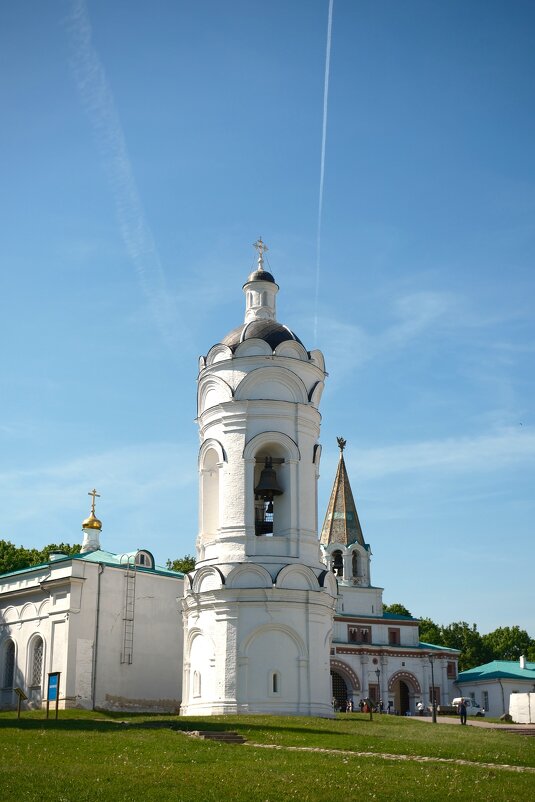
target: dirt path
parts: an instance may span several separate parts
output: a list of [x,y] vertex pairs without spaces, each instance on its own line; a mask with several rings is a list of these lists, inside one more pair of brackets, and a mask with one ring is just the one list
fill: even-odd
[[358,757],[375,758],[398,761],[410,761],[426,763],[436,763],[465,766],[517,772],[535,773],[535,767],[471,761],[462,759],[444,758],[423,756],[355,751],[307,747],[286,746],[270,744],[260,744],[247,741],[244,746],[267,749],[322,753],[351,757]]

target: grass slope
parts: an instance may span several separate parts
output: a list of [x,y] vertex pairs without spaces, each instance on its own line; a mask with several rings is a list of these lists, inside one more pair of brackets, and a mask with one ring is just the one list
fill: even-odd
[[[369,799],[382,800],[509,800],[515,796],[527,799],[535,798],[535,774],[506,771],[499,764],[535,767],[535,739],[489,730],[423,723],[395,717],[376,716],[371,723],[365,715],[341,716],[335,720],[258,716],[193,719],[174,717],[100,714],[81,711],[61,711],[59,721],[45,721],[42,713],[25,713],[19,722],[13,713],[0,713],[0,800],[27,800],[77,802],[88,800],[173,800],[180,802],[243,801],[252,802],[322,802]],[[338,754],[226,745],[191,739],[176,730],[223,729],[239,731],[252,743],[285,747],[303,747],[338,750]],[[379,757],[383,753],[434,758],[458,759],[498,764],[493,768],[432,762],[400,761]],[[377,757],[359,756],[347,752],[377,753]]]

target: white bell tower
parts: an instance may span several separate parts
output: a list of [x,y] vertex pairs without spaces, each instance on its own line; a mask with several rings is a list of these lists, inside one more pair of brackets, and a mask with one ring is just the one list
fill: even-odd
[[200,508],[196,566],[185,589],[184,608],[185,646],[182,713],[190,715],[250,712],[332,716],[329,649],[337,582],[321,561],[317,531],[317,482],[321,449],[319,445],[320,419],[318,408],[326,376],[322,352],[308,352],[294,332],[276,321],[276,296],[279,289],[272,275],[263,268],[266,246],[260,238],[254,245],[258,252],[258,266],[243,285],[246,300],[244,321],[201,357],[198,381],[199,469]]

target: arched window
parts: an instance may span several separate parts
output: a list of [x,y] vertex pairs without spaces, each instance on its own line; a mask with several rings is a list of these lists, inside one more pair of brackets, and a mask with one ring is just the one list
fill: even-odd
[[2,687],[8,689],[13,687],[15,664],[15,645],[12,640],[8,640],[4,647],[3,655],[2,676]]
[[352,573],[353,577],[357,577],[358,575],[358,556],[356,551],[353,551],[352,560]]
[[29,681],[30,686],[35,687],[41,687],[42,681],[43,657],[44,647],[43,640],[40,636],[36,636],[32,641],[30,670]]
[[271,695],[280,695],[280,673],[277,671],[272,671],[270,677],[270,686],[269,690]]
[[201,697],[201,673],[198,671],[194,671],[193,678],[193,696],[197,697]]
[[154,567],[154,560],[152,556],[149,551],[143,550],[139,550],[136,555],[135,560],[136,565],[146,568],[153,569]]

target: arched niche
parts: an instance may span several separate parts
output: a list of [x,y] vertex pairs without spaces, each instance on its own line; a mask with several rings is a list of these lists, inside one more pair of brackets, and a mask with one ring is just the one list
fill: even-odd
[[308,404],[308,395],[303,381],[292,370],[270,364],[264,367],[258,368],[248,373],[238,385],[235,391],[235,400],[272,400]]
[[50,604],[50,599],[45,599],[41,604],[39,607],[39,616],[42,617],[48,615]]
[[224,380],[217,376],[206,376],[199,381],[198,392],[198,413],[199,415],[206,410],[219,404],[232,400],[232,389]]
[[3,614],[3,619],[5,623],[13,623],[19,619],[19,615],[16,607],[12,606],[8,606],[5,610]]
[[206,357],[206,366],[209,366],[218,362],[224,361],[232,359],[232,351],[228,346],[221,343],[217,343],[209,351]]
[[22,608],[20,616],[21,620],[26,620],[37,617],[37,610],[35,606],[32,602],[27,602]]
[[220,472],[226,460],[226,454],[220,442],[215,439],[211,438],[204,441],[199,452],[200,494],[200,541],[211,540],[217,535],[220,524]]
[[227,577],[225,583],[227,588],[271,588],[274,584],[271,576],[267,570],[261,566],[253,564],[244,564],[233,568]]
[[317,577],[311,569],[305,566],[293,564],[285,566],[281,569],[275,579],[275,587],[282,589],[309,590],[319,591],[319,586]]
[[288,340],[281,343],[276,347],[274,352],[276,356],[287,357],[309,362],[308,353],[302,344],[294,340]]
[[211,698],[213,691],[213,669],[215,650],[213,640],[205,633],[198,628],[188,631],[185,653],[187,657],[185,664],[187,669],[185,673],[187,686],[183,689],[186,702],[195,703],[201,702],[203,698]]
[[261,356],[261,355],[268,356],[272,355],[272,348],[266,341],[256,338],[251,338],[240,343],[235,350],[234,355],[236,357]]
[[278,623],[268,623],[257,628],[246,637],[239,648],[239,656],[249,657],[251,652],[251,648],[255,641],[265,642],[264,637],[270,634],[275,635],[282,634],[294,644],[298,657],[303,658],[307,658],[308,654],[305,643],[296,630],[286,624]]

